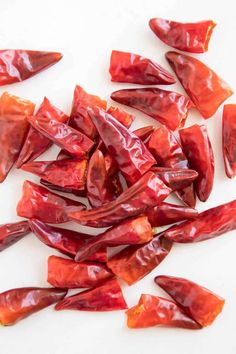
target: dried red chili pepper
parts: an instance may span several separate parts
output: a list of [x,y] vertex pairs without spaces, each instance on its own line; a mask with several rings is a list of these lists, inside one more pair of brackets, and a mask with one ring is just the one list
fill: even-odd
[[154,18],[149,21],[149,25],[152,30],[158,38],[168,45],[174,48],[184,51],[195,53],[203,53],[208,50],[208,46],[213,30],[216,25],[212,20],[202,21],[194,23],[182,23],[174,21],[170,21],[165,19],[159,18]]
[[192,102],[184,96],[176,92],[164,90],[157,88],[152,88],[148,88],[130,89],[124,89],[116,91],[111,94],[111,98],[115,101],[128,106],[136,109],[150,116],[161,123],[167,126],[169,129],[174,130],[178,128],[183,126],[187,118],[189,109],[191,109],[193,106]]
[[84,291],[72,296],[66,298],[58,303],[55,307],[56,310],[62,310],[67,309],[87,311],[109,311],[126,309],[127,305],[124,299],[119,283],[114,279],[110,279],[112,280],[108,280],[101,285],[92,289]]
[[81,288],[88,288],[95,287],[99,285],[105,280],[115,276],[108,270],[106,266],[100,263],[88,262],[78,263],[72,260],[67,259],[55,256],[50,256],[48,259],[48,275],[47,279],[48,283],[55,287],[60,288],[66,289]]
[[225,82],[212,70],[196,58],[176,52],[168,52],[166,55],[167,60],[176,74],[182,85],[192,101],[205,119],[211,117],[225,100],[233,94],[233,92],[226,82]]
[[31,287],[26,288],[22,288],[12,289],[4,292],[0,294],[0,324],[6,326],[12,325],[21,320],[57,302],[65,297],[67,291],[63,289],[45,288]]
[[7,248],[14,244],[24,237],[26,235],[31,232],[28,222],[29,221],[21,221],[19,222],[11,223],[0,225],[0,251],[2,251]]
[[141,216],[129,219],[124,221],[120,224],[113,227],[109,229],[103,233],[95,236],[89,240],[86,244],[79,249],[75,258],[76,261],[79,262],[83,261],[89,258],[93,254],[98,251],[102,247],[106,246],[113,247],[123,245],[132,245],[141,244],[145,243],[149,241],[153,238],[153,234],[156,230],[152,230],[151,226],[146,216]]
[[194,181],[194,185],[198,198],[203,202],[207,200],[211,192],[213,187],[214,175],[214,156],[210,140],[208,136],[205,124],[200,126],[196,124],[190,127],[180,130],[179,133],[184,153],[187,157],[190,167],[198,172],[198,178]]
[[52,52],[37,51],[27,50],[18,50],[7,49],[3,50],[0,50],[0,73],[1,71],[0,80],[0,86],[6,85],[25,80],[48,68],[58,62],[62,57],[62,53]]
[[55,185],[45,180],[41,179],[40,178],[40,183],[44,186],[52,190],[59,191],[65,193],[71,193],[77,196],[82,197],[86,197],[87,191],[86,193],[86,189],[75,190],[73,189],[61,187],[57,185]]
[[122,110],[118,107],[116,107],[110,106],[108,110],[107,109],[107,113],[112,115],[116,120],[122,124],[127,128],[129,128],[132,124],[135,119],[135,117],[131,114],[127,113],[126,111]]
[[126,313],[128,317],[127,324],[129,328],[142,328],[155,326],[159,325],[163,326],[184,328],[189,329],[199,329],[202,327],[192,319],[174,302],[170,300],[160,297],[146,294],[142,294],[137,305],[129,309]]
[[25,181],[23,185],[23,194],[21,199],[18,203],[17,208],[17,215],[28,218],[37,218],[44,222],[53,223],[61,223],[65,222],[69,220],[65,209],[69,206],[75,206],[81,210],[85,209],[85,205],[80,202],[64,197],[60,196],[49,191],[47,189],[29,181]]
[[167,238],[174,242],[186,243],[204,241],[221,235],[236,228],[236,215],[235,211],[236,205],[236,200],[231,201],[231,202],[224,204],[218,206],[207,210],[199,214],[197,218],[193,220],[186,221],[178,225],[172,227],[166,231],[165,236]]
[[0,115],[16,114],[23,115],[32,115],[34,112],[35,104],[32,102],[28,100],[12,95],[7,92],[4,92],[1,97],[0,100]]
[[174,191],[183,189],[190,185],[195,181],[199,174],[195,171],[196,170],[165,167],[157,167],[155,166],[151,168],[151,171],[155,173],[164,183]]
[[148,139],[155,129],[155,127],[153,126],[146,126],[141,128],[140,128],[133,131],[133,133],[137,135],[142,141],[144,141]]
[[111,81],[116,82],[122,82],[139,84],[148,85],[164,84],[168,85],[176,82],[175,78],[166,70],[158,64],[150,59],[144,57],[136,54],[125,52],[117,51],[113,50],[111,55],[110,62],[110,67],[109,71],[111,75]]
[[169,194],[171,190],[157,177],[152,172],[148,172],[143,176],[132,186],[126,190],[114,201],[107,203],[103,206],[82,212],[76,208],[68,208],[68,217],[83,225],[95,227],[104,227],[111,226],[122,221],[123,219],[140,214],[150,207],[160,204]]
[[210,325],[221,312],[225,302],[225,300],[219,296],[215,294],[209,290],[187,279],[174,277],[170,276],[157,276],[155,279],[156,284],[166,291],[177,303],[181,307],[185,313],[198,323],[203,327]]
[[[94,237],[93,235],[86,234],[79,232],[62,228],[54,227],[48,225],[39,220],[35,219],[30,219],[28,222],[33,233],[36,235],[39,240],[48,246],[57,250],[63,254],[73,258],[75,257],[79,249],[85,245],[88,241]],[[92,261],[107,262],[107,253],[106,248],[100,248],[99,251],[91,255],[88,259]]]
[[108,261],[107,265],[111,269],[113,273],[122,279],[127,283],[131,285],[144,277],[152,271],[156,267],[160,264],[169,253],[173,243],[163,237],[164,233],[163,232],[156,235],[152,240],[145,244],[136,246],[131,246],[127,247],[116,254]]
[[226,105],[225,105],[223,110],[222,129],[222,141],[223,153],[225,168],[226,175],[230,178],[231,178],[235,177],[236,173],[236,104],[228,104]]

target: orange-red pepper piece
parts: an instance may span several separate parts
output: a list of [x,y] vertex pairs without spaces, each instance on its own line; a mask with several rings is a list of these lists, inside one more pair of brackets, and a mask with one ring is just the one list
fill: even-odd
[[107,109],[107,113],[111,114],[114,118],[126,127],[129,128],[132,124],[135,119],[135,117],[127,112],[123,110],[118,107],[116,107],[110,106],[108,110]]
[[34,114],[35,104],[29,100],[24,99],[20,97],[12,95],[7,92],[4,92],[1,97],[0,100],[0,115],[13,114],[26,115],[30,115]]
[[222,127],[222,145],[225,168],[226,175],[230,178],[232,178],[236,176],[236,104],[228,104],[226,105],[225,105],[223,110]]
[[14,244],[24,237],[26,235],[30,233],[31,231],[29,226],[28,221],[21,221],[19,222],[11,223],[0,225],[0,251],[2,251],[7,248]]

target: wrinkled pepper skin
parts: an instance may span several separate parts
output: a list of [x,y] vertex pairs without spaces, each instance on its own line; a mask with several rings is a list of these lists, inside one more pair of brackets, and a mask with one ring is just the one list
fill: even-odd
[[127,247],[116,254],[111,258],[109,260],[107,264],[114,274],[123,280],[129,285],[133,284],[144,277],[148,274],[162,262],[169,253],[172,246],[172,242],[168,240],[163,237],[164,233],[163,232],[156,235],[152,240],[145,244],[136,246],[131,246]]
[[182,23],[165,19],[159,18],[154,18],[149,21],[149,25],[151,29],[156,35],[156,36],[166,44],[170,46],[179,50],[194,53],[203,53],[208,50],[208,46],[213,30],[216,25],[213,21],[210,20],[193,23]]
[[85,311],[110,311],[127,309],[127,305],[124,299],[119,283],[114,279],[110,279],[112,280],[108,280],[99,286],[89,290],[84,291],[72,296],[66,298],[58,303],[55,307],[56,310],[63,310],[67,309]]
[[189,99],[182,95],[176,92],[172,91],[163,90],[158,88],[154,88],[146,87],[148,88],[130,89],[124,89],[116,91],[111,94],[111,98],[115,101],[119,103],[123,104],[136,109],[148,115],[156,120],[162,124],[166,125],[169,129],[174,130],[178,128],[183,126],[187,118],[189,110],[193,107],[192,103]]
[[186,314],[198,323],[203,327],[211,325],[215,319],[219,314],[221,312],[225,302],[225,300],[219,296],[215,294],[209,290],[187,279],[161,275],[156,277],[155,280],[156,284],[158,285],[170,295],[173,299],[183,310]]
[[207,130],[205,125],[198,126],[200,125],[196,124],[188,128],[182,129],[179,132],[181,142],[183,150],[188,160],[190,167],[191,168],[198,172],[198,176],[194,183],[195,190],[198,197],[201,201],[205,202],[208,198],[211,192],[213,187],[214,177],[214,156],[210,140],[208,136]]
[[0,225],[0,251],[2,251],[7,248],[14,244],[31,232],[28,222],[29,221],[21,221],[19,222],[6,224]]
[[0,86],[11,84],[25,80],[31,77],[48,68],[58,62],[62,57],[62,53],[52,52],[37,51],[27,50],[19,50],[8,49],[4,50],[0,50]]
[[48,275],[47,279],[48,283],[57,288],[69,289],[80,288],[90,288],[95,287],[99,285],[107,279],[114,277],[114,275],[108,270],[106,266],[101,263],[89,262],[78,263],[72,260],[67,259],[55,256],[50,256],[48,259]]
[[223,155],[226,175],[230,178],[232,178],[236,176],[236,104],[228,104],[226,105],[225,105],[223,110],[222,129],[222,141]]
[[223,234],[236,228],[236,200],[231,201],[231,202],[224,204],[218,206],[207,210],[199,214],[197,218],[193,220],[186,221],[178,225],[172,227],[165,232],[165,237],[174,242],[185,243],[189,243],[202,241],[214,238],[219,236]]
[[201,114],[206,119],[212,116],[217,110],[220,105],[229,97],[233,94],[232,90],[225,81],[224,81],[212,70],[196,58],[176,52],[167,52],[166,58],[177,76],[186,92]]
[[191,185],[198,176],[198,174],[196,171],[189,169],[170,168],[166,167],[157,167],[155,166],[151,168],[151,171],[155,173],[166,185],[174,191],[181,190]]
[[85,205],[80,202],[64,197],[60,196],[49,191],[45,188],[38,185],[32,182],[26,180],[23,185],[23,193],[21,199],[18,203],[17,208],[17,215],[20,216],[31,219],[32,218],[37,218],[44,222],[53,223],[63,223],[69,221],[66,211],[67,206],[75,206],[81,210],[85,209]]
[[174,76],[155,62],[150,59],[144,57],[133,53],[124,52],[113,50],[111,55],[109,72],[111,76],[111,81],[116,82],[122,82],[138,84],[147,85],[156,85],[163,84],[167,85],[172,84],[176,82]]
[[120,109],[119,107],[115,107],[111,106],[107,111],[107,113],[112,115],[115,119],[127,128],[129,128],[132,124],[135,119],[135,117],[131,114],[125,111]]
[[69,188],[62,187],[57,185],[55,185],[45,180],[41,179],[40,178],[40,183],[44,186],[52,190],[59,191],[65,193],[71,193],[77,196],[82,197],[86,197],[86,189],[82,189],[76,190]]
[[171,190],[157,177],[150,171],[143,176],[134,185],[127,189],[114,201],[107,203],[103,206],[82,212],[77,207],[68,208],[68,217],[80,224],[95,227],[108,227],[120,222],[129,217],[137,215],[143,212],[148,208],[159,204],[170,194]]
[[0,115],[16,114],[17,115],[33,115],[35,107],[34,103],[28,100],[12,95],[7,92],[4,92],[1,97],[0,100]]
[[126,312],[127,316],[127,326],[130,328],[143,328],[157,326],[164,326],[181,328],[190,329],[200,329],[201,326],[185,314],[185,312],[174,302],[170,300],[160,297],[146,294],[142,294],[137,305],[131,308]]
[[[30,219],[28,222],[32,231],[38,239],[46,245],[72,258],[74,258],[81,247],[83,247],[88,241],[95,236],[62,228],[54,227],[48,225],[37,219]],[[99,251],[91,255],[88,260],[92,261],[105,262],[107,261],[107,255],[106,248],[101,248]]]
[[155,129],[155,127],[153,126],[146,126],[141,128],[140,128],[133,131],[133,133],[137,135],[141,140],[145,142],[148,139]]
[[51,305],[56,303],[65,297],[67,291],[63,289],[45,288],[29,287],[27,288],[22,288],[12,289],[4,292],[0,294],[0,325],[6,326],[13,325],[19,321]]
[[88,243],[83,246],[79,249],[75,258],[76,261],[79,262],[83,261],[89,258],[93,254],[99,250],[103,246],[109,247],[113,247],[123,245],[143,244],[149,241],[153,238],[153,232],[150,224],[146,216],[141,216],[129,219],[124,221],[120,224],[109,229],[103,233],[95,236],[88,241]]

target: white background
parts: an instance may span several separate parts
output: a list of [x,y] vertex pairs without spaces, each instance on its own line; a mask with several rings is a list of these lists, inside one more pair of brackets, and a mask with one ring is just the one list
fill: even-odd
[[[149,18],[160,17],[185,21],[196,21],[206,19],[214,19],[218,24],[211,39],[209,52],[198,56],[218,73],[235,89],[236,85],[235,65],[236,61],[236,28],[234,0],[222,1],[141,0],[127,1],[120,0],[98,1],[62,1],[2,0],[0,8],[1,12],[0,29],[0,45],[2,49],[13,48],[62,51],[64,58],[52,68],[25,82],[1,88],[0,94],[6,90],[14,94],[30,99],[39,104],[45,95],[56,105],[69,113],[74,87],[77,82],[87,90],[109,100],[110,92],[132,85],[111,84],[108,71],[110,51],[114,49],[134,52],[151,58],[169,68],[164,58],[164,52],[170,49],[155,37],[148,26]],[[124,312],[92,313],[69,311],[56,312],[51,308],[42,311],[11,327],[0,328],[0,354],[108,354],[133,353],[188,354],[236,354],[235,331],[236,299],[235,253],[236,245],[235,231],[217,239],[192,245],[175,245],[169,257],[147,277],[131,287],[123,285],[124,294],[129,306],[136,304],[141,292],[164,295],[153,283],[154,275],[165,274],[181,276],[194,280],[225,297],[226,303],[224,310],[211,327],[198,331],[162,328],[153,328],[141,330],[129,330],[126,326]],[[0,292],[12,288],[24,286],[46,286],[47,257],[55,252],[42,244],[31,234],[14,246],[0,253]],[[236,195],[236,181],[227,179],[225,175],[221,149],[221,107],[214,117],[205,122],[195,111],[191,113],[186,126],[196,123],[206,123],[214,149],[216,165],[214,189],[206,204],[198,202],[197,209],[202,210],[233,199]],[[37,178],[21,171],[13,171],[0,187],[0,223],[18,221],[15,210],[16,204],[20,197],[22,184],[25,178],[37,181]],[[128,111],[137,113],[137,119],[133,127],[151,124],[155,121],[134,111]],[[41,159],[55,158],[57,151],[55,147]],[[167,88],[183,92],[179,84]],[[234,95],[227,102],[235,102]]]

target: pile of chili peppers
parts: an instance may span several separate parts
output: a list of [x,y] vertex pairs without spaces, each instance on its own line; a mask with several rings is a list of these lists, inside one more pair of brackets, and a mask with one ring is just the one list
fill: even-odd
[[[71,112],[69,116],[56,107],[45,97],[36,113],[34,103],[4,92],[0,99],[0,182],[4,181],[13,166],[38,176],[41,184],[36,184],[28,180],[24,181],[22,196],[17,206],[17,215],[26,220],[0,226],[0,251],[5,250],[31,232],[44,244],[60,252],[62,256],[50,256],[48,260],[48,288],[28,287],[9,290],[0,294],[0,325],[10,325],[54,303],[56,310],[110,311],[126,309],[127,305],[118,280],[122,279],[130,286],[144,277],[160,264],[170,253],[174,242],[189,243],[207,240],[221,235],[236,228],[236,200],[199,213],[195,208],[197,196],[201,202],[207,201],[212,190],[214,178],[214,155],[206,126],[197,124],[184,128],[189,112],[196,108],[205,119],[210,118],[233,91],[217,74],[200,60],[180,52],[168,51],[165,56],[176,76],[152,60],[136,54],[112,50],[110,65],[111,81],[149,86],[129,89],[122,89],[112,93],[111,98],[115,101],[143,112],[159,122],[158,127],[146,126],[133,131],[131,127],[135,117],[121,108],[107,105],[106,101],[85,91],[82,87],[76,85]],[[138,304],[127,310],[128,328],[139,328],[159,325],[192,329],[198,329],[210,325],[222,310],[225,300],[204,287],[186,279],[163,275],[157,275],[154,280],[172,299],[142,293]],[[159,39],[175,49],[192,53],[203,53],[208,50],[208,44],[215,24],[212,20],[195,23],[182,23],[156,18],[150,20],[150,27]],[[0,86],[27,79],[59,61],[63,55],[59,53],[42,52],[23,50],[0,50]],[[222,139],[226,176],[232,179],[236,174],[236,104],[226,104],[223,110]],[[79,224],[96,228],[108,228],[95,236],[55,226],[72,220]],[[61,150],[54,161],[34,161],[55,143]],[[185,89],[187,96],[152,85],[170,85],[176,82],[176,77]],[[183,205],[169,204],[164,200],[173,192]],[[86,289],[71,296],[67,294],[70,289]],[[125,247],[111,255],[108,248]],[[76,197],[88,198],[89,208]],[[159,227],[176,223],[165,230],[160,232]],[[67,196],[58,195],[55,191],[65,192]],[[178,129],[179,139],[174,133]]]

